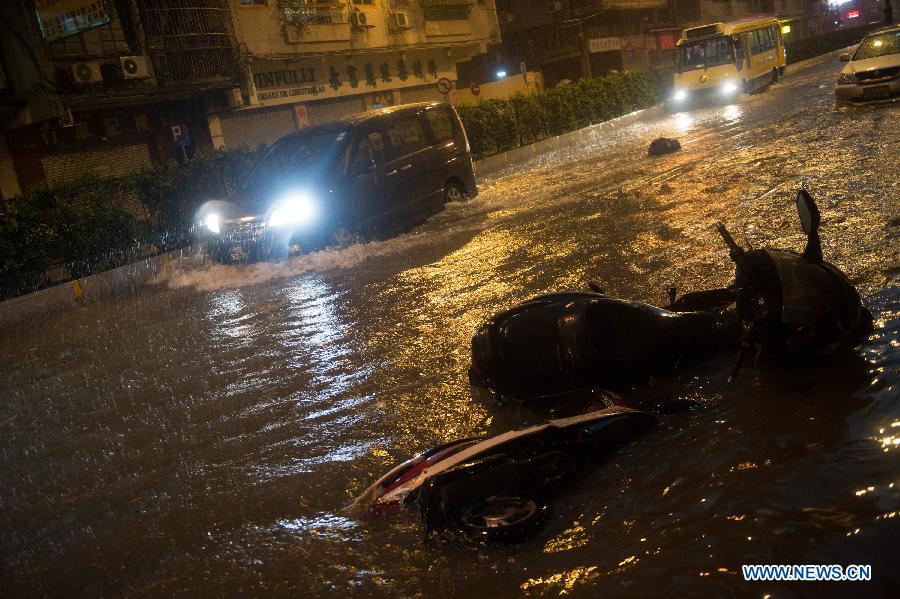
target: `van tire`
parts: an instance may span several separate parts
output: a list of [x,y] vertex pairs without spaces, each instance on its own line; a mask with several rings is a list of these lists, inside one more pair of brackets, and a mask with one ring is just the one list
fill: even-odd
[[770,83],[770,84],[774,84],[778,82],[779,76],[778,68],[774,68],[772,72],[772,77]]
[[465,202],[467,199],[467,195],[462,185],[454,181],[449,181],[445,186],[443,195],[444,197],[444,204],[455,202]]

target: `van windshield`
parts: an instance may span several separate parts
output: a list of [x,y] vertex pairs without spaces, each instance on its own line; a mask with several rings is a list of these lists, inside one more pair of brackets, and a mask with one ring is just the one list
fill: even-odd
[[276,142],[260,161],[242,185],[246,191],[260,191],[274,185],[282,185],[284,179],[294,179],[305,174],[326,171],[342,151],[348,128],[342,127],[335,128],[317,129],[304,134],[292,135]]
[[684,43],[678,45],[677,62],[678,72],[682,72],[704,68],[709,68],[734,62],[733,41],[731,37],[722,36]]

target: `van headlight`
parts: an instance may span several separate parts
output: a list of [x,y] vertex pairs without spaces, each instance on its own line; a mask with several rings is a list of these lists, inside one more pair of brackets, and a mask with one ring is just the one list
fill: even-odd
[[857,78],[855,73],[839,73],[837,80],[837,85],[846,85],[853,84],[857,83]]
[[673,100],[677,101],[675,102],[680,102],[686,100],[687,96],[687,92],[684,90],[677,90],[673,96]]
[[218,234],[221,232],[221,222],[220,218],[218,214],[209,214],[206,218],[204,223],[207,229],[213,233]]
[[301,226],[307,225],[315,221],[318,214],[318,210],[314,201],[307,194],[296,194],[287,197],[277,203],[270,216],[268,223],[270,227]]
[[732,94],[734,93],[739,89],[736,83],[732,81],[727,81],[720,88],[723,94]]

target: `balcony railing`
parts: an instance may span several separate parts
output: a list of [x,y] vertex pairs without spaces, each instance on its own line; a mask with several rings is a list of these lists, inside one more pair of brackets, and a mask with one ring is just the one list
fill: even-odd
[[314,4],[300,0],[280,0],[280,6],[285,24],[301,27],[312,25],[324,25],[343,24],[348,22],[346,7],[342,2],[319,2]]

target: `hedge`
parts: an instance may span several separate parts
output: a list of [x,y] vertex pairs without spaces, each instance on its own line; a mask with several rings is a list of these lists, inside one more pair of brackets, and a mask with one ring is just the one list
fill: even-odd
[[835,31],[823,36],[801,38],[796,40],[789,38],[785,40],[785,46],[787,57],[787,62],[791,64],[853,45],[859,42],[869,32],[881,26],[878,22],[858,27]]
[[6,203],[6,213],[0,214],[0,299],[12,297],[62,282],[116,267],[189,244],[193,214],[203,200],[226,195],[240,182],[265,149],[261,146],[255,150],[239,149],[200,153],[183,164],[174,163],[149,167],[135,174],[122,177],[101,177],[90,174],[62,183],[40,183]]
[[618,72],[529,95],[518,94],[508,99],[483,101],[476,105],[459,106],[458,110],[467,131],[474,158],[478,159],[574,130],[591,124],[608,120],[658,103],[671,87],[671,71],[654,72]]

